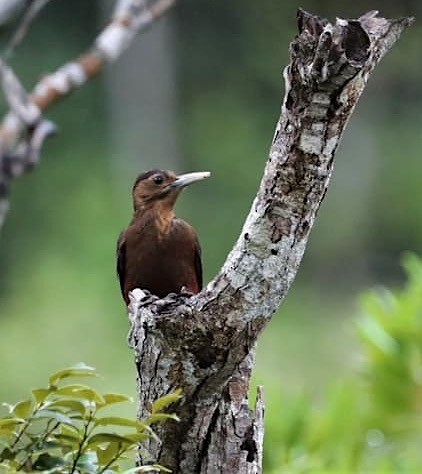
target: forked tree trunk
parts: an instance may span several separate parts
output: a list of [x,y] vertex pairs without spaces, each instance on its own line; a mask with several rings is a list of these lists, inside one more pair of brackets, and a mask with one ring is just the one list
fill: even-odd
[[386,20],[371,12],[356,20],[338,20],[334,24],[300,10],[298,16],[299,35],[292,41],[290,64],[284,69],[285,95],[261,185],[238,240],[220,272],[204,291],[195,297],[170,295],[162,300],[144,294],[136,289],[131,296],[131,341],[134,347],[138,379],[140,417],[144,416],[155,399],[181,387],[184,397],[175,409],[182,420],[178,423],[167,422],[158,429],[161,442],[152,439],[149,447],[150,461],[158,462],[178,473],[191,474],[232,473],[260,473],[262,464],[263,422],[263,400],[259,391],[255,412],[248,408],[249,379],[254,363],[255,347],[258,336],[287,293],[299,267],[310,231],[327,188],[333,168],[335,152],[343,131],[374,67],[398,38],[411,19]]

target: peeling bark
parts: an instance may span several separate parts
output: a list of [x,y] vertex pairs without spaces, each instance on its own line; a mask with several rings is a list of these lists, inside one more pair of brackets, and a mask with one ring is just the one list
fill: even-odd
[[263,398],[260,390],[254,412],[248,406],[249,379],[254,362],[255,346],[258,336],[287,293],[297,271],[320,204],[326,192],[333,167],[334,154],[344,129],[373,69],[410,23],[412,19],[388,20],[377,17],[377,12],[370,12],[356,20],[337,20],[334,24],[300,10],[298,14],[299,33],[292,43],[290,64],[284,70],[285,96],[261,184],[239,238],[219,274],[199,295],[171,295],[161,300],[138,289],[132,293],[129,314],[131,325],[130,341],[134,349],[138,378],[139,416],[143,418],[154,400],[180,387],[185,397],[175,409],[181,418],[181,423],[167,423],[159,428],[160,442],[153,438],[149,446],[149,459],[143,455],[142,461],[158,462],[172,469],[174,473],[231,473],[261,473],[263,432]]

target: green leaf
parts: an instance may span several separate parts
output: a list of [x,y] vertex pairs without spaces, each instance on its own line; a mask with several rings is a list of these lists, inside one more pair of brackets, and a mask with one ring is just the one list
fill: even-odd
[[173,392],[162,397],[161,397],[153,403],[152,410],[153,414],[161,412],[168,406],[173,403],[177,402],[182,396],[182,390],[179,388]]
[[165,421],[170,419],[176,421],[180,421],[180,420],[176,414],[157,413],[150,416],[145,420],[142,422],[149,426],[150,425],[156,423]]
[[0,424],[0,436],[9,436],[13,434],[14,432],[14,430],[17,425],[16,423],[14,424],[7,425],[1,426]]
[[19,402],[14,406],[12,410],[15,415],[20,418],[27,418],[31,411],[33,402],[30,400],[26,400]]
[[123,426],[134,427],[140,429],[142,429],[146,427],[143,423],[136,420],[129,419],[120,417],[102,417],[104,418],[99,418],[95,420],[95,424],[99,426],[105,426],[109,425],[118,426]]
[[60,432],[65,435],[67,435],[80,439],[82,438],[82,432],[78,430],[76,431],[75,432],[75,427],[71,426],[72,427],[65,425],[61,425],[60,428]]
[[53,419],[57,421],[59,423],[64,424],[70,426],[76,426],[74,421],[69,417],[59,412],[54,411],[45,409],[42,409],[37,412],[33,417],[35,419]]
[[58,388],[55,393],[57,395],[63,395],[70,396],[81,399],[100,404],[100,405],[104,405],[104,398],[100,395],[94,390],[87,386],[83,385],[75,384],[71,384]]
[[82,438],[76,435],[71,435],[59,433],[58,433],[54,435],[54,437],[60,445],[62,447],[66,447],[74,449],[78,447]]
[[10,448],[10,447],[9,443],[5,442],[5,441],[0,439],[0,447],[8,449],[6,448]]
[[66,408],[71,411],[76,412],[82,415],[85,415],[87,410],[87,406],[82,402],[78,400],[70,399],[66,399],[61,399],[56,400],[46,403],[45,407],[50,409],[53,408]]
[[0,420],[0,429],[5,429],[10,426],[10,427],[14,427],[19,424],[25,423],[25,420],[21,418],[3,418],[1,419]]
[[98,460],[101,465],[107,465],[113,458],[117,457],[118,454],[120,450],[120,447],[118,443],[116,443],[112,442],[105,446],[98,446],[96,450]]
[[52,386],[56,385],[58,382],[66,378],[75,377],[94,377],[98,376],[97,372],[96,372],[95,368],[88,366],[83,363],[79,363],[74,366],[69,368],[63,369],[53,374],[49,379],[49,384]]
[[125,437],[133,442],[133,444],[138,444],[138,443],[147,439],[151,438],[151,436],[145,433],[132,433],[130,434],[126,434]]
[[96,446],[105,443],[116,443],[126,447],[134,444],[134,441],[130,438],[113,433],[109,433],[103,432],[105,433],[97,433],[90,437],[87,442],[87,446]]
[[125,395],[112,393],[107,393],[102,396],[104,400],[104,406],[106,406],[117,403],[125,402],[130,401],[128,402],[133,402],[132,398]]
[[384,354],[389,356],[393,356],[398,353],[399,349],[399,345],[397,341],[392,337],[386,331],[379,322],[372,318],[365,318],[359,322],[359,327],[361,335],[366,338],[367,341],[379,350]]
[[48,396],[48,395],[56,390],[52,387],[48,389],[44,388],[34,389],[32,391],[33,396],[35,400],[38,404],[42,403]]
[[34,455],[40,455],[46,452],[50,452],[52,450],[60,449],[64,447],[63,443],[55,439],[50,439],[45,441],[41,441],[43,440],[39,438],[37,440],[33,439],[35,446],[35,447],[32,446],[29,448]]
[[83,432],[74,426],[69,426],[62,424],[60,427],[60,432],[53,435],[57,438],[63,440],[63,442],[67,443],[73,446],[75,445],[79,445],[83,437]]

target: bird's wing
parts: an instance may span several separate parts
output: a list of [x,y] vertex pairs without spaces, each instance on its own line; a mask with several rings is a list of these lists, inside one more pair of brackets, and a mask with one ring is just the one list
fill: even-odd
[[[192,248],[192,242],[193,244],[193,268],[195,273],[196,281],[199,291],[202,289],[203,281],[202,269],[201,254],[201,249],[198,238],[194,229],[190,224],[181,219],[174,219],[173,224],[173,231],[175,231],[176,235],[178,234],[182,242],[188,242],[187,247],[190,253]],[[189,254],[189,260],[191,258]]]
[[196,236],[195,247],[194,260],[195,270],[197,278],[199,289],[200,290],[202,290],[203,281],[202,268],[201,253],[201,249],[198,238]]
[[126,246],[125,233],[123,230],[119,236],[117,243],[117,249],[116,253],[117,259],[117,273],[119,278],[121,291],[123,296],[125,297],[124,292],[125,275],[126,265]]

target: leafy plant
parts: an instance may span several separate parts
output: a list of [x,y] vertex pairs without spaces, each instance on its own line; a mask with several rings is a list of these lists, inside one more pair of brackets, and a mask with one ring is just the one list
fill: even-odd
[[422,259],[408,254],[402,261],[408,278],[405,286],[398,290],[380,288],[365,293],[361,298],[364,315],[359,319],[357,327],[361,345],[361,368],[354,377],[344,378],[329,390],[324,405],[316,408],[308,397],[296,397],[295,401],[283,398],[277,438],[278,449],[264,457],[268,470],[275,474],[372,472],[381,474],[419,472],[422,461],[420,447],[422,440]]
[[366,316],[360,321],[359,330],[365,356],[365,378],[368,384],[374,419],[381,429],[391,434],[422,430],[421,418],[422,414],[422,259],[410,254],[404,258],[403,265],[408,276],[408,283],[401,291],[394,291],[384,289],[367,293],[362,300]]
[[[112,393],[100,394],[91,387],[77,383],[73,383],[75,378],[99,376],[94,368],[81,363],[69,368],[61,370],[50,376],[48,387],[33,389],[31,398],[19,402],[14,405],[3,404],[9,413],[0,419],[0,473],[7,473],[39,471],[58,474],[62,473],[95,474],[122,472],[122,461],[134,455],[139,445],[156,436],[151,427],[154,423],[178,419],[176,415],[163,413],[166,408],[180,398],[180,390],[159,399],[155,402],[150,417],[142,421],[138,421],[126,418],[104,415],[105,409],[117,403],[126,402],[131,399],[124,395]],[[171,472],[158,464],[132,468],[126,473],[159,472]]]

